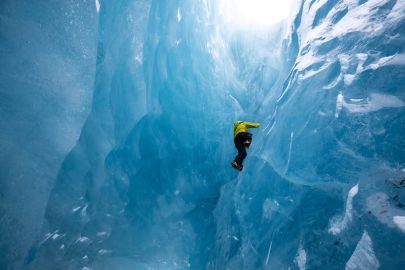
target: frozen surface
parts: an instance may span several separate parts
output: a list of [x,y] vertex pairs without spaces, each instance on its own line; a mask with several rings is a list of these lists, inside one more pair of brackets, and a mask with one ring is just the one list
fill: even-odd
[[405,231],[405,216],[394,216],[393,219],[394,224],[400,229],[403,231]]
[[[107,0],[69,1],[5,1],[0,3],[0,234],[1,266],[6,269],[282,269],[401,269],[405,263],[405,88],[405,0],[318,0],[294,1],[289,19],[270,26],[250,27],[232,24],[223,9],[225,0],[168,1],[142,0],[111,1]],[[232,139],[233,122],[238,119],[260,122],[241,173],[232,169],[230,163],[236,153]]]
[[346,207],[345,212],[343,217],[336,217],[332,219],[332,223],[328,231],[329,232],[335,235],[340,234],[343,230],[347,228],[349,224],[352,220],[353,216],[352,211],[353,213],[353,198],[357,195],[358,191],[358,185],[355,185],[355,186],[351,188],[348,194],[346,203]]
[[83,2],[71,1],[50,2],[46,1],[14,1],[2,0],[0,4],[0,248],[2,255],[0,262],[0,269],[20,269],[27,252],[41,232],[45,210],[52,188],[56,182],[59,169],[64,159],[79,138],[84,123],[90,112],[94,79],[97,48],[97,19],[93,6]]
[[346,265],[345,269],[348,270],[356,269],[373,270],[378,269],[380,266],[379,262],[375,255],[372,244],[372,241],[366,230],[356,247],[352,255]]

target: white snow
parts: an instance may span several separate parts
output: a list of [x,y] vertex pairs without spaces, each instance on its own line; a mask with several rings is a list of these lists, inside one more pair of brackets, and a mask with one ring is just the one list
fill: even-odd
[[401,231],[405,233],[405,216],[394,216],[393,218],[393,222]]
[[110,250],[102,249],[97,252],[101,255],[106,254],[113,252]]
[[53,240],[56,240],[60,235],[56,232],[55,232],[52,237]]
[[[347,15],[342,18],[334,27],[330,29],[330,36],[340,36],[345,34],[349,32],[354,32],[359,31],[365,34],[373,35],[377,35],[384,30],[384,26],[382,21],[370,21],[375,17],[371,15],[377,14],[378,10],[376,7],[383,5],[388,0],[371,0],[361,5],[354,8],[350,9]],[[349,0],[345,2],[350,2]],[[353,7],[356,5],[354,3]],[[386,21],[383,22],[387,23]]]
[[294,132],[291,132],[290,135],[290,140],[289,149],[288,158],[284,174],[286,174],[289,168],[290,161],[291,159],[291,155],[292,147],[294,136]]
[[403,54],[397,54],[390,56],[380,58],[377,62],[370,64],[369,67],[374,70],[384,66],[397,65],[405,65],[405,53]]
[[83,243],[88,242],[91,240],[87,237],[79,237],[77,240],[77,242]]
[[342,110],[344,101],[344,97],[341,91],[337,96],[336,103],[335,119],[336,118],[338,118],[341,110]]
[[300,270],[305,270],[306,268],[307,256],[306,252],[302,246],[303,245],[300,245],[298,250],[294,261],[298,266]]
[[358,243],[352,255],[346,264],[345,270],[377,270],[380,266],[379,262],[375,255],[372,244],[372,241],[366,230],[362,236],[362,237]]
[[347,74],[343,76],[345,85],[350,86],[356,78],[356,75],[351,74]]
[[368,54],[364,53],[358,53],[357,52],[356,57],[359,61],[364,62],[367,60],[368,56]]
[[180,22],[182,18],[181,12],[179,7],[177,10],[177,18],[178,22]]
[[378,111],[385,108],[399,108],[405,106],[405,104],[402,100],[395,96],[383,94],[375,93],[371,93],[369,97],[365,98],[353,99],[345,100],[342,92],[340,92],[337,97],[336,104],[336,109],[335,116],[337,119],[342,108],[351,113],[367,113],[371,112]]
[[331,225],[328,231],[330,233],[334,235],[336,235],[340,233],[345,229],[346,229],[349,223],[351,222],[352,218],[352,207],[353,209],[352,203],[353,199],[357,194],[359,189],[357,184],[351,188],[348,194],[346,204],[345,214],[343,218],[336,218],[332,220]]
[[82,209],[80,215],[83,217],[87,216],[87,210],[88,204],[86,204]]
[[392,24],[402,21],[405,16],[405,1],[401,0],[397,1],[394,7],[392,9],[390,13],[387,17],[388,20],[391,21]]
[[143,52],[141,51],[139,52],[135,55],[135,60],[138,64],[142,64],[143,62]]
[[350,64],[349,66],[351,57],[349,55],[345,54],[340,54],[342,55],[338,55],[338,58],[341,66],[341,70],[344,72],[347,72],[348,68],[349,70]]
[[99,237],[100,237],[108,235],[107,234],[107,232],[99,232],[95,235]]
[[48,233],[46,234],[44,239],[39,243],[39,247],[40,246],[50,239],[55,240],[59,237],[62,236],[58,234],[58,230],[56,230],[56,231],[52,233]]
[[95,2],[97,11],[98,13],[100,9],[100,5],[99,0],[95,0]]
[[[405,1],[398,1],[385,20],[375,20],[379,11],[378,7],[386,4],[389,0],[370,0],[359,6],[357,0],[346,0],[334,7],[323,21],[313,29],[311,25],[317,9],[324,5],[326,1],[316,1],[309,10],[309,2],[305,3],[306,16],[305,16],[300,26],[306,29],[305,34],[301,32],[301,48],[306,48],[307,44],[312,44],[307,51],[298,57],[295,68],[300,71],[304,71],[298,76],[301,80],[317,74],[335,62],[329,53],[320,55],[316,52],[316,48],[326,43],[345,35],[349,33],[361,32],[364,38],[371,39],[376,36],[382,35],[387,28],[398,23],[405,18]],[[369,58],[370,52],[359,52],[355,55],[342,53],[337,56],[341,65],[341,74],[329,85],[324,87],[324,89],[329,89],[333,87],[343,79],[345,85],[350,86],[357,79],[359,74],[366,70],[378,68],[387,65],[405,65],[405,54],[399,54],[382,58],[366,66],[363,65]],[[339,12],[347,8],[348,12],[338,23],[334,24],[332,18]],[[315,63],[323,63],[323,65],[316,70],[312,69],[306,70],[309,66]],[[386,38],[398,38],[395,36]]]
[[380,94],[376,93],[372,93],[369,97],[364,99],[360,99],[356,102],[350,101],[353,103],[345,102],[343,99],[343,107],[348,111],[352,113],[365,113],[372,112],[380,110],[384,108],[397,108],[405,106],[404,102],[397,97],[396,96]]

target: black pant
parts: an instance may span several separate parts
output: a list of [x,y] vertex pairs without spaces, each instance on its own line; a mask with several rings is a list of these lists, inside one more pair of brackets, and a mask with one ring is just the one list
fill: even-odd
[[238,151],[238,155],[236,157],[234,161],[239,165],[242,165],[244,159],[246,158],[247,154],[244,143],[246,141],[250,141],[251,143],[252,138],[252,134],[248,132],[240,132],[242,133],[238,133],[234,140],[235,145]]

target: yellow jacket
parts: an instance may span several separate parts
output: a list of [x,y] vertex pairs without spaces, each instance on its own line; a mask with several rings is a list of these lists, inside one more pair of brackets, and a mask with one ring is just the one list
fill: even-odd
[[248,128],[256,128],[260,127],[260,124],[258,123],[246,122],[240,121],[238,121],[234,123],[234,137],[235,139],[236,135],[242,132],[248,132]]

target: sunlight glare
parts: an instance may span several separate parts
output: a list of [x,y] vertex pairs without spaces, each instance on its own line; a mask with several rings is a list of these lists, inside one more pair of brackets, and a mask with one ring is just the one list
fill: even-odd
[[222,0],[221,12],[228,23],[246,27],[251,26],[269,26],[277,23],[287,18],[291,12],[291,0]]

